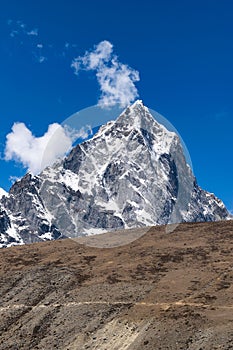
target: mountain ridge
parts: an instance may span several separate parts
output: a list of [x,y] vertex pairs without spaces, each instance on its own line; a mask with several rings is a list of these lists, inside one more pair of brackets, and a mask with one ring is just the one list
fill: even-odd
[[0,202],[2,207],[1,245],[4,246],[89,234],[98,233],[119,229],[157,225],[187,221],[214,221],[228,218],[229,214],[221,201],[199,187],[190,167],[187,163],[179,138],[174,132],[168,130],[154,119],[147,107],[143,105],[142,101],[138,101],[125,109],[115,121],[111,121],[101,127],[92,138],[80,144],[76,145],[64,159],[45,169],[39,174],[35,176],[27,174],[12,186],[8,196],[3,196]]

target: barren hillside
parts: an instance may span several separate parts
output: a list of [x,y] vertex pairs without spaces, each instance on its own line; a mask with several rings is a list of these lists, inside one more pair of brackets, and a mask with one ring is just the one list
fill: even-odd
[[[132,242],[118,247],[106,248],[87,247],[78,241],[68,239],[14,247],[0,250],[0,349],[45,350],[51,349],[72,350],[96,349],[101,350],[148,350],[171,349],[196,350],[233,349],[233,221],[211,223],[181,224],[170,234],[166,233],[165,227],[153,227],[143,236]],[[117,241],[116,236],[106,234],[99,237],[111,246],[111,240]]]

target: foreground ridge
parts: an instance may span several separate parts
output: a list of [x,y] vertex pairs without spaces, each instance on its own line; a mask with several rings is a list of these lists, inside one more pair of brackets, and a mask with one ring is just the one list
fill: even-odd
[[[232,269],[233,257],[231,253],[233,248],[233,221],[203,223],[182,223],[170,234],[165,233],[166,226],[151,227],[145,235],[129,244],[109,249],[89,247],[70,239],[38,243],[0,250],[1,299],[0,316],[0,350],[8,350],[17,347],[22,350],[63,349],[95,349],[122,350],[126,348],[131,350],[178,349],[231,349],[233,342],[232,326],[233,318],[233,273]],[[109,235],[105,234],[107,240]]]

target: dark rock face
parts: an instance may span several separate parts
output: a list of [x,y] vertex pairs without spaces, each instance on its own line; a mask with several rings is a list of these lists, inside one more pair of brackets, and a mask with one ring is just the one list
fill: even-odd
[[10,220],[5,211],[1,209],[0,210],[0,232],[6,232],[7,230],[10,226]]
[[74,147],[68,156],[63,160],[46,169],[37,176],[27,175],[13,185],[8,196],[3,197],[1,201],[2,207],[0,222],[0,232],[5,241],[7,235],[19,243],[27,243],[37,241],[79,236],[85,234],[98,233],[110,230],[180,222],[185,221],[213,221],[227,219],[229,215],[222,202],[213,195],[199,188],[190,168],[186,162],[181,144],[177,135],[155,121],[149,111],[141,102],[137,101],[117,118],[116,122],[110,122],[100,128],[96,135],[91,139]]
[[14,184],[10,190],[9,195],[2,198],[2,204],[11,214],[10,226],[15,235],[19,237],[15,242],[31,243],[48,239],[55,239],[62,238],[62,235],[56,226],[49,219],[49,214],[46,209],[42,198],[39,193],[41,182],[39,177],[34,177],[30,174],[28,174]]
[[79,145],[77,145],[70,153],[67,158],[65,158],[63,165],[64,169],[71,170],[73,173],[78,174],[79,170],[80,167],[85,158],[85,154],[84,153]]
[[[16,236],[12,230],[10,217],[7,214],[5,210],[0,207],[0,247],[6,247],[11,245],[20,244],[20,239]],[[10,235],[7,233],[9,232],[13,233]]]

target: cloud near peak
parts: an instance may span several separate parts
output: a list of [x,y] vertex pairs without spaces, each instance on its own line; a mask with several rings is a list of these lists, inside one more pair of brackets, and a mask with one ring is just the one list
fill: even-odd
[[34,136],[24,123],[13,123],[12,130],[6,137],[5,158],[7,160],[13,160],[23,165],[29,171],[34,174],[39,173],[44,167],[53,163],[58,158],[63,156],[72,146],[72,139],[67,134],[62,126],[56,123],[49,125],[48,129],[43,136],[39,137]]
[[100,87],[101,93],[98,103],[99,107],[106,108],[119,104],[121,107],[125,107],[134,101],[138,96],[138,92],[134,82],[140,81],[139,72],[133,69],[127,65],[120,62],[115,54],[113,54],[113,46],[110,42],[105,40],[96,45],[93,51],[86,51],[83,56],[79,56],[72,61],[71,67],[73,68],[76,75],[78,74],[80,70],[95,71],[96,76]]
[[45,167],[53,164],[57,159],[62,158],[71,150],[73,143],[79,139],[80,141],[85,139],[92,135],[92,130],[90,125],[86,125],[78,130],[71,129],[68,125],[61,125],[57,123],[50,124],[43,136],[38,137],[34,136],[24,123],[18,122],[13,124],[11,132],[6,136],[5,155],[5,160],[12,160],[23,165],[28,171],[35,175],[42,171]]

